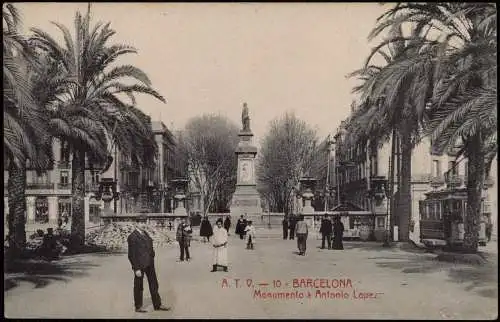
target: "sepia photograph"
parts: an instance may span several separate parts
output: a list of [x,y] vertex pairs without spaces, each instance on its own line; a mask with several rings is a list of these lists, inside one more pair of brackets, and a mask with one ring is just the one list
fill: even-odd
[[166,2],[12,2],[2,4],[3,44],[4,285],[3,316],[9,319],[229,319],[498,320],[497,85],[497,8],[494,2],[289,3],[255,2],[200,3]]

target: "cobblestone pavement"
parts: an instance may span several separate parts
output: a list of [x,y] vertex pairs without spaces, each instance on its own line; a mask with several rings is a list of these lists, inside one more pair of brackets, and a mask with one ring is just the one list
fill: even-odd
[[[4,293],[5,315],[11,318],[91,318],[326,318],[337,319],[341,318],[456,319],[494,319],[498,313],[498,261],[496,244],[488,247],[490,263],[485,266],[477,267],[434,261],[435,255],[416,251],[405,251],[398,248],[386,249],[377,243],[345,242],[345,251],[323,250],[318,248],[321,241],[309,239],[306,257],[296,255],[296,240],[282,240],[278,236],[256,239],[255,250],[246,250],[243,240],[231,235],[229,249],[229,272],[210,272],[212,246],[194,241],[191,248],[191,262],[176,262],[179,253],[176,245],[157,250],[156,266],[163,303],[173,308],[168,312],[153,312],[147,285],[144,291],[145,304],[150,312],[144,314],[134,313],[132,292],[133,276],[126,254],[109,255],[99,254],[82,255],[65,258],[45,269],[34,266],[31,275],[8,275],[5,282],[12,287]],[[316,284],[320,291],[307,283],[307,279],[329,279]],[[327,286],[338,286],[334,280],[344,280],[347,284],[345,288],[327,288]],[[263,298],[273,294],[284,298]],[[303,298],[289,298],[303,294]],[[259,283],[270,283],[261,287]],[[239,279],[237,288],[235,279]]]

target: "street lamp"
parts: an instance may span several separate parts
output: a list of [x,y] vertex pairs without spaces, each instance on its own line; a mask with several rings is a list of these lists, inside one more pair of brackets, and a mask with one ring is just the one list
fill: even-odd
[[326,213],[328,210],[328,199],[326,191],[327,193],[329,190],[329,184],[330,164],[330,158],[332,147],[333,142],[330,135],[328,135],[326,145],[327,143],[327,171],[325,187],[325,198],[324,202],[325,204],[324,208]]
[[95,199],[99,201],[101,198],[104,202],[104,206],[105,210],[109,211],[110,205],[111,200],[117,201],[119,198],[119,193],[116,188],[117,182],[114,180],[110,178],[102,178],[99,182],[99,188],[95,196]]

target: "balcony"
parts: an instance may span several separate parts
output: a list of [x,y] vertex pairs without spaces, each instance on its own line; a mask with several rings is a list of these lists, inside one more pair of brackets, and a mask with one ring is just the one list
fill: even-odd
[[86,183],[85,186],[85,190],[88,192],[97,192],[99,189],[99,184],[97,183]]
[[47,190],[48,189],[53,189],[55,188],[55,184],[53,183],[27,183],[27,189],[35,190],[38,189],[43,189]]
[[58,183],[57,185],[57,189],[66,190],[71,189],[71,183]]
[[490,176],[489,176],[485,178],[484,183],[484,187],[487,188],[491,188],[494,184],[494,179]]
[[58,164],[58,169],[71,169],[71,163],[68,161],[59,161]]
[[459,187],[463,184],[463,180],[462,176],[456,175],[449,175],[445,176],[445,180],[447,187],[452,189],[455,188]]
[[443,176],[433,176],[435,177],[431,177],[430,182],[431,187],[436,188],[437,188],[445,184],[445,180]]
[[431,175],[428,173],[416,173],[418,174],[413,174],[411,179],[412,183],[429,183],[431,180]]

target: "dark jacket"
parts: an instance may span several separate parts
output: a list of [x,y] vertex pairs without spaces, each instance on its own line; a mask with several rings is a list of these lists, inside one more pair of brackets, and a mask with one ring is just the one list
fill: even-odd
[[208,219],[203,219],[201,223],[200,230],[200,236],[205,237],[209,237],[213,235],[213,229],[211,224]]
[[322,219],[320,230],[320,234],[321,233],[324,235],[328,235],[332,234],[332,224],[330,220],[328,219]]
[[229,230],[230,226],[231,226],[231,222],[229,218],[226,218],[223,225],[225,226],[223,227],[227,230]]
[[340,221],[338,221],[333,224],[333,227],[335,235],[342,236],[344,231],[344,226],[342,222]]
[[244,224],[244,220],[240,218],[241,219],[238,219],[236,226],[235,233],[238,234],[242,234],[244,231],[244,229],[246,225]]
[[135,229],[128,237],[128,257],[134,271],[138,270],[142,270],[148,267],[154,263],[155,253],[153,247],[153,240],[145,230],[143,235]]
[[178,242],[189,243],[191,239],[191,236],[192,230],[190,226],[186,224],[182,224],[182,223],[178,225],[178,226],[176,234],[176,239]]

